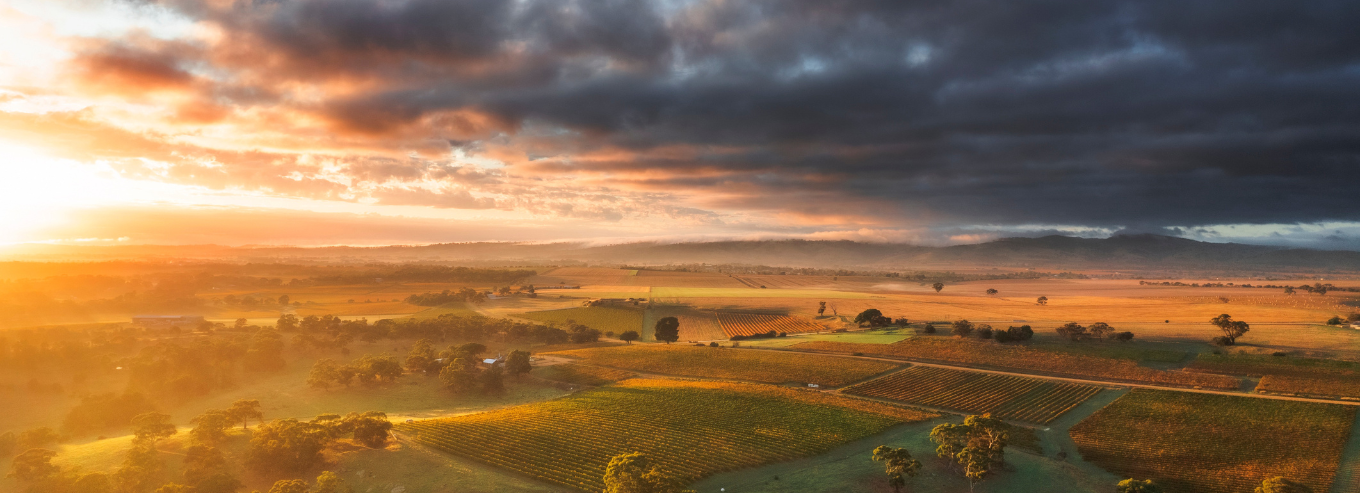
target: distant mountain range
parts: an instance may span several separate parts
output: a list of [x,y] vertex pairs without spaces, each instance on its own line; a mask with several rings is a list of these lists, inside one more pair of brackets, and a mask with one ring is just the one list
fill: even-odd
[[1228,243],[1212,243],[1159,235],[1143,234],[1096,239],[1059,236],[1002,239],[978,244],[935,247],[886,243],[792,240],[698,242],[686,243],[628,243],[600,246],[577,243],[456,243],[413,246],[356,247],[228,247],[208,245],[188,246],[74,246],[30,245],[14,246],[0,252],[8,260],[191,259],[226,259],[257,262],[302,260],[406,262],[421,261],[540,265],[558,263],[578,263],[612,265],[731,264],[910,271],[988,268],[1087,271],[1152,271],[1266,273],[1360,273],[1360,252],[1315,250]]

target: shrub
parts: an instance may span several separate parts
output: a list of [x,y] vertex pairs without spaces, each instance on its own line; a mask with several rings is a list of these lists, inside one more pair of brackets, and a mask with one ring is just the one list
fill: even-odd
[[986,324],[982,324],[976,327],[976,333],[980,339],[993,339],[993,330],[991,326]]
[[1134,333],[1127,331],[1122,332],[1110,333],[1110,338],[1123,342],[1131,341],[1134,337]]
[[1032,339],[1034,333],[1032,329],[1029,325],[1023,325],[1018,327],[1013,326],[1008,328],[1009,336],[1010,339],[1016,341],[1027,341]]
[[1230,346],[1235,344],[1235,341],[1231,338],[1224,336],[1217,336],[1212,339],[1212,343],[1218,346]]
[[933,324],[926,323],[923,328],[922,331],[927,334],[933,334],[937,332],[937,330]]
[[967,337],[974,331],[974,327],[972,323],[966,320],[961,319],[952,323],[952,333],[958,336]]
[[1339,316],[1333,316],[1325,322],[1327,326],[1328,325],[1336,326],[1337,325],[1342,325],[1346,321]]

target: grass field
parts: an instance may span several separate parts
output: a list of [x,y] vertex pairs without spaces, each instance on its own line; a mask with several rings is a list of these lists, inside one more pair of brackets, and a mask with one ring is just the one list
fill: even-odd
[[990,413],[999,418],[1046,425],[1061,415],[1100,391],[1100,387],[1029,378],[928,367],[913,367],[896,373],[847,388],[844,393],[887,399],[976,414]]
[[718,312],[717,317],[723,331],[728,337],[737,336],[749,336],[759,334],[765,334],[772,331],[778,333],[789,333],[818,332],[826,329],[826,327],[802,318],[788,316],[746,313]]
[[579,359],[583,363],[658,374],[742,380],[769,383],[812,383],[824,386],[841,386],[891,370],[900,365],[884,362],[826,356],[740,349],[649,344],[645,345],[617,346],[555,352],[551,354]]
[[1356,409],[1348,406],[1307,403],[1181,392],[1135,389],[1072,428],[1071,435],[1085,460],[1126,477],[1153,479],[1171,492],[1233,493],[1250,491],[1265,479],[1282,475],[1308,485],[1316,492],[1326,492],[1330,488],[1355,417]]
[[1263,377],[1256,390],[1263,392],[1338,397],[1360,398],[1360,362],[1250,354],[1214,354],[1206,353],[1199,355],[1189,368],[1194,370],[1214,373]]
[[623,370],[575,364],[558,364],[537,369],[533,372],[535,376],[549,380],[575,384],[597,386],[603,385],[634,377],[635,373]]
[[627,307],[598,306],[600,307],[580,307],[545,311],[531,312],[518,315],[519,317],[542,322],[548,322],[560,324],[576,323],[605,332],[611,331],[617,334],[631,330],[642,331],[644,314],[642,309]]
[[790,348],[797,350],[854,353],[935,361],[1002,369],[1016,369],[1056,375],[1175,386],[1233,390],[1239,387],[1237,379],[1225,376],[1191,372],[1157,370],[1143,367],[1132,361],[1121,359],[1104,358],[1033,349],[1022,345],[1008,345],[985,341],[947,337],[914,337],[894,344],[858,344],[817,341],[797,344]]
[[421,444],[582,491],[601,491],[603,471],[610,457],[621,453],[642,452],[653,458],[664,472],[686,483],[720,472],[815,455],[846,442],[876,434],[894,425],[935,417],[925,412],[815,392],[757,385],[634,379],[611,386],[581,392],[565,398],[486,413],[398,425],[398,429]]

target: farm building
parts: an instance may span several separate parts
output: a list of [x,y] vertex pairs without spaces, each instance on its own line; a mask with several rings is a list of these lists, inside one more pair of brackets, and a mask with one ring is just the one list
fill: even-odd
[[139,315],[132,317],[132,323],[148,327],[159,326],[194,325],[204,322],[205,318],[203,316],[189,315]]

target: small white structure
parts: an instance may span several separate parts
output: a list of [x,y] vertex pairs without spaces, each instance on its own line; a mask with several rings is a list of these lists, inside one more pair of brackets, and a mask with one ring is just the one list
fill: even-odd
[[820,388],[820,385],[814,383],[810,383],[806,385],[810,388]]

